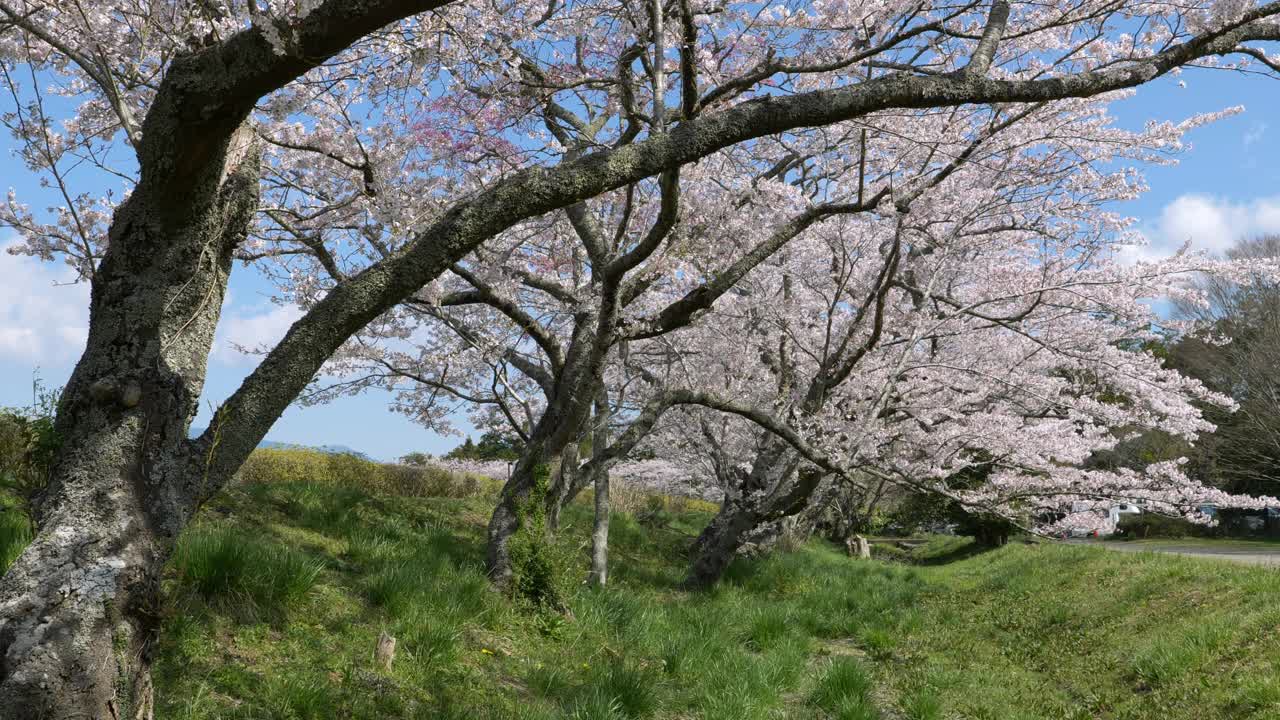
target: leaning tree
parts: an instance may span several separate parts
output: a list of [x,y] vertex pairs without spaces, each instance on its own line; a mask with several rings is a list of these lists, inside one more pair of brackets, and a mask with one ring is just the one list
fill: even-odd
[[[499,583],[514,572],[505,549],[536,468],[549,463],[557,468],[545,498],[550,517],[588,481],[598,489],[593,576],[604,577],[609,466],[621,459],[621,449],[592,443],[593,458],[578,468],[578,444],[606,426],[638,443],[667,408],[688,403],[689,392],[813,424],[849,381],[883,382],[880,343],[911,349],[917,341],[900,334],[927,312],[948,342],[991,342],[991,330],[1062,334],[1037,346],[1037,372],[1068,372],[1063,356],[1104,357],[1107,345],[1131,341],[1147,332],[1155,314],[1134,310],[1134,298],[1175,291],[1186,261],[1132,274],[1110,256],[1131,223],[1107,208],[1140,192],[1142,180],[1128,167],[1104,174],[1095,168],[1122,163],[1166,163],[1187,131],[1221,114],[1125,132],[1106,113],[1109,98],[1016,105],[976,105],[950,110],[896,110],[724,149],[693,166],[518,224],[451,266],[449,272],[359,332],[330,361],[328,370],[342,377],[307,397],[315,401],[376,386],[398,390],[395,407],[431,428],[446,429],[460,406],[522,438],[523,450],[490,525],[489,569]],[[699,540],[692,584],[712,583],[747,537],[776,521],[839,496],[838,489],[781,437],[761,428],[751,444],[732,437],[704,412],[686,410],[663,418],[667,441],[685,445],[697,437],[726,493],[720,514]],[[603,132],[598,115],[549,102],[535,112],[566,156],[577,155]],[[315,251],[276,259],[283,290],[295,297],[328,291],[310,278],[341,279],[339,266]],[[1034,298],[1031,308],[972,326],[959,321],[1021,298]],[[1091,347],[1082,350],[1070,325],[1079,316],[1117,316],[1125,321],[1085,331]],[[1129,300],[1070,305],[1062,298],[1117,287],[1138,293]],[[960,449],[915,442],[915,452],[991,457],[980,441]],[[920,289],[940,283],[954,293],[951,319]],[[999,293],[967,308],[954,294],[969,286]],[[750,473],[725,448],[754,446]],[[887,476],[860,473],[879,489],[887,487]],[[1149,390],[1134,403],[1168,402]],[[986,406],[956,399],[969,415]],[[1004,374],[995,363],[968,373]],[[1113,418],[1094,418],[1098,427],[1117,427]],[[936,353],[944,341],[927,336]]]
[[[1275,271],[1257,262],[1221,262],[1186,254],[1155,264],[1128,266],[1115,259],[1130,222],[1106,212],[1106,206],[1141,190],[1127,169],[1105,174],[1094,169],[1126,158],[1151,161],[1177,145],[1181,131],[1207,118],[1128,134],[1111,126],[1097,101],[1076,100],[1017,109],[981,108],[950,114],[945,125],[932,116],[894,118],[903,143],[877,132],[872,189],[900,187],[881,210],[814,227],[741,283],[737,294],[716,306],[701,330],[676,339],[688,357],[690,391],[774,416],[844,469],[835,473],[808,460],[788,439],[763,437],[751,466],[696,544],[690,585],[714,582],[748,534],[833,495],[832,480],[857,484],[850,474],[929,492],[952,492],[942,480],[979,465],[999,472],[969,499],[1005,513],[1032,503],[1037,509],[1140,498],[1157,501],[1145,483],[1169,484],[1168,474],[1157,469],[1155,481],[1134,475],[1090,477],[1094,491],[1068,469],[1138,428],[1157,428],[1191,437],[1209,428],[1191,403],[1224,404],[1224,399],[1162,367],[1156,357],[1130,349],[1153,335],[1160,318],[1146,302],[1161,297],[1197,298],[1184,284],[1193,269],[1229,279]],[[1224,498],[1186,481],[1165,498]],[[929,167],[932,160],[940,169],[920,177],[895,178],[892,167]],[[1000,481],[1020,487],[1018,504],[989,495]]]
[[[7,95],[3,117],[24,160],[64,201],[47,213],[31,212],[16,196],[4,205],[0,221],[19,230],[25,253],[68,259],[92,286],[88,344],[62,396],[56,424],[64,442],[36,510],[37,536],[0,582],[0,717],[146,717],[152,708],[148,664],[156,631],[158,577],[178,533],[203,502],[225,484],[271,425],[350,336],[407,299],[487,240],[521,222],[685,166],[732,145],[890,110],[1046,102],[1131,88],[1180,68],[1235,55],[1274,65],[1257,42],[1280,38],[1280,3],[1077,0],[1071,3],[877,1],[778,5],[673,1],[652,6],[609,2],[394,0],[211,0],[194,3],[133,0],[1,0],[0,66]],[[341,272],[214,416],[206,434],[188,438],[233,260],[301,252],[331,258]],[[555,136],[537,129],[529,111],[552,99],[569,108],[612,107],[600,138],[573,158],[552,162]]]
[[[949,218],[921,213],[882,218],[845,238],[834,253],[814,252],[796,264],[756,277],[747,298],[764,298],[762,308],[719,307],[705,334],[687,346],[689,356],[725,358],[720,363],[695,366],[735,380],[733,395],[714,392],[725,380],[694,378],[693,393],[658,396],[655,402],[691,403],[749,417],[776,437],[762,441],[749,469],[696,544],[688,582],[695,587],[714,582],[751,533],[827,500],[841,485],[871,492],[883,482],[915,492],[943,495],[972,510],[993,513],[1030,526],[1120,502],[1139,502],[1154,512],[1197,514],[1200,505],[1256,507],[1275,500],[1230,496],[1184,476],[1176,462],[1110,471],[1084,468],[1089,457],[1145,430],[1157,429],[1192,440],[1214,427],[1201,416],[1201,407],[1228,407],[1232,401],[1167,367],[1141,344],[1157,335],[1153,299],[1189,296],[1185,280],[1193,272],[1243,279],[1263,268],[1182,255],[1157,264],[1122,266],[1107,257],[1111,239],[1063,223],[1039,224],[1035,219],[1049,198],[1033,193],[1013,203],[1034,202],[1021,211],[1007,207],[991,215],[962,208]],[[732,352],[745,336],[755,345],[755,352]],[[982,482],[956,484],[964,475]]]

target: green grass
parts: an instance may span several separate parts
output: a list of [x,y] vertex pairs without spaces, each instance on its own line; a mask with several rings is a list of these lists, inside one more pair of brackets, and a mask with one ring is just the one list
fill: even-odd
[[1210,538],[1182,538],[1180,539],[1138,539],[1130,540],[1118,539],[1110,542],[1122,543],[1126,546],[1130,546],[1157,549],[1169,547],[1214,550],[1275,552],[1280,549],[1280,539],[1259,539],[1255,540],[1226,538],[1222,539]]
[[23,513],[15,509],[5,509],[0,506],[0,575],[2,575],[17,558],[22,551],[31,540],[30,524]]
[[[1115,553],[1087,547],[1019,544],[977,555],[960,539],[937,539],[901,555],[910,562],[855,561],[821,542],[793,553],[734,563],[721,587],[694,595],[677,589],[685,564],[683,546],[708,518],[705,513],[673,512],[666,527],[647,528],[625,514],[614,517],[612,585],[600,591],[574,582],[566,599],[569,615],[521,609],[489,589],[482,570],[483,540],[491,499],[386,497],[299,483],[245,485],[224,496],[185,535],[166,582],[169,599],[155,672],[161,718],[245,719],[434,718],[667,720],[781,718],[914,720],[1076,718],[1177,720],[1280,717],[1280,575],[1273,571],[1177,557]],[[568,571],[585,577],[588,508],[573,506],[566,511],[561,550],[577,564]],[[375,667],[372,649],[383,630],[398,638],[397,658],[390,672]],[[273,577],[289,590],[262,589]]]
[[1280,667],[1280,609],[1267,599],[1280,590],[1280,573],[1210,560],[1114,553],[1086,547],[1018,545],[928,572],[934,589],[921,600],[921,629],[906,636],[894,656],[907,665],[886,675],[888,683],[901,698],[934,691],[949,714],[975,718],[1271,718],[1280,716],[1280,706],[1255,679],[1275,677]]
[[872,679],[860,662],[851,658],[839,658],[822,675],[810,697],[811,703],[831,716],[843,720],[876,720],[881,716],[872,699]]
[[280,543],[255,537],[251,531],[233,527],[211,528],[201,527],[184,534],[175,552],[172,564],[179,582],[203,600],[234,609],[243,615],[255,615],[275,619],[282,619],[290,608],[301,602],[314,586],[324,565],[323,561]]

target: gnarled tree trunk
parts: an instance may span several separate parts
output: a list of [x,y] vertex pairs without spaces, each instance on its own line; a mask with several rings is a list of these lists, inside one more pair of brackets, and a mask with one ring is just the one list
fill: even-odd
[[537,428],[534,433],[504,486],[487,528],[486,569],[491,582],[499,589],[506,589],[510,587],[515,572],[509,543],[521,527],[521,509],[528,501],[535,488],[535,480],[538,466],[545,463],[548,456],[545,439],[537,437]]
[[[521,527],[520,508],[535,490],[536,469],[542,464],[563,459],[569,446],[576,443],[581,429],[588,418],[598,389],[603,387],[603,368],[612,332],[612,310],[607,308],[598,314],[585,312],[578,317],[572,343],[563,368],[548,396],[548,404],[530,434],[524,450],[504,488],[488,526],[486,565],[489,578],[499,588],[508,588],[514,572],[509,544]],[[562,495],[539,500],[562,506],[564,499]],[[574,445],[570,456],[576,465],[578,447]]]
[[695,551],[683,586],[689,589],[706,589],[718,582],[742,544],[747,534],[760,523],[760,518],[755,508],[750,505],[739,505],[731,507],[724,506],[703,531],[695,542]]
[[799,456],[780,439],[771,436],[755,458],[751,472],[744,480],[740,491],[723,503],[720,510],[695,541],[691,549],[692,558],[689,571],[683,584],[688,589],[708,588],[718,582],[734,557],[754,531],[769,523],[793,516],[804,510],[823,477],[823,472],[812,466],[801,467]]
[[233,249],[242,240],[257,203],[259,154],[251,132],[242,128],[209,152],[204,166],[190,169],[188,192],[178,201],[163,187],[142,183],[114,216],[108,252],[92,279],[91,329],[85,351],[62,395],[56,425],[63,444],[52,470],[50,484],[35,508],[38,533],[0,582],[0,718],[150,718],[152,708],[149,662],[159,616],[158,577],[176,538],[199,501],[207,476],[186,435],[197,405],[230,270]]

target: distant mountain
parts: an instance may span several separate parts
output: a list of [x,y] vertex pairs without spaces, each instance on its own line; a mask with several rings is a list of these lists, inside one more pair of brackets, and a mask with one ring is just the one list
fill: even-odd
[[[317,446],[294,443],[282,442],[269,439],[265,439],[257,445],[258,448],[271,449],[282,449],[295,448],[319,451],[331,454],[349,454],[365,460],[374,461],[371,457],[348,446],[335,444]],[[203,427],[192,427],[189,433],[191,437],[196,437],[204,433],[207,428]]]

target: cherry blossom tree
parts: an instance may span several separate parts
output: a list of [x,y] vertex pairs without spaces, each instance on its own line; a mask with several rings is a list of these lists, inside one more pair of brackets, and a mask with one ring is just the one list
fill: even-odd
[[[225,484],[287,405],[297,398],[331,355],[363,327],[398,308],[488,240],[533,219],[677,170],[736,145],[897,110],[1034,104],[1131,88],[1189,64],[1223,63],[1235,56],[1275,69],[1261,42],[1278,38],[1280,3],[1081,0],[1066,5],[996,2],[712,3],[679,0],[654,6],[607,2],[395,0],[204,0],[195,3],[131,0],[0,0],[0,61],[6,93],[2,115],[26,164],[64,201],[47,212],[31,210],[16,193],[3,207],[0,222],[20,230],[26,253],[69,261],[92,286],[90,337],[58,408],[63,445],[36,513],[39,533],[0,583],[0,718],[61,715],[147,717],[152,709],[148,662],[155,636],[158,577],[177,535],[202,503]],[[299,292],[286,298],[307,311],[193,440],[187,438],[233,260],[298,257]],[[570,111],[556,123],[597,127],[594,139],[572,154],[537,115]],[[313,256],[326,268],[323,276],[307,274]],[[516,501],[530,490],[520,483],[506,493]],[[573,396],[574,411],[594,399]]]
[[[1202,300],[1188,279],[1194,272],[1245,281],[1261,273],[1275,277],[1275,264],[1219,262],[1189,253],[1153,264],[1123,265],[1113,255],[1125,223],[1097,205],[1135,192],[1127,175],[1081,177],[1079,172],[1113,158],[1114,147],[1140,153],[1172,142],[1157,128],[1114,144],[1085,138],[1110,131],[1077,118],[1067,145],[1060,145],[1062,122],[1040,139],[1020,133],[990,140],[983,161],[969,162],[947,179],[972,189],[963,195],[944,183],[880,214],[850,218],[842,232],[817,232],[789,246],[787,260],[748,277],[741,293],[720,304],[700,334],[682,336],[690,370],[687,388],[657,396],[656,403],[692,403],[746,416],[771,431],[717,517],[697,541],[689,585],[712,583],[751,532],[825,501],[839,484],[871,490],[882,482],[950,497],[973,509],[1004,515],[1028,526],[1117,502],[1137,502],[1156,512],[1197,514],[1200,505],[1256,507],[1276,500],[1232,497],[1184,477],[1175,463],[1158,463],[1141,472],[1084,470],[1086,459],[1136,433],[1153,427],[1190,440],[1213,427],[1200,416],[1199,404],[1229,406],[1231,401],[1170,370],[1140,344],[1157,337],[1152,299]],[[987,479],[977,486],[955,486],[950,480],[977,468]]]

